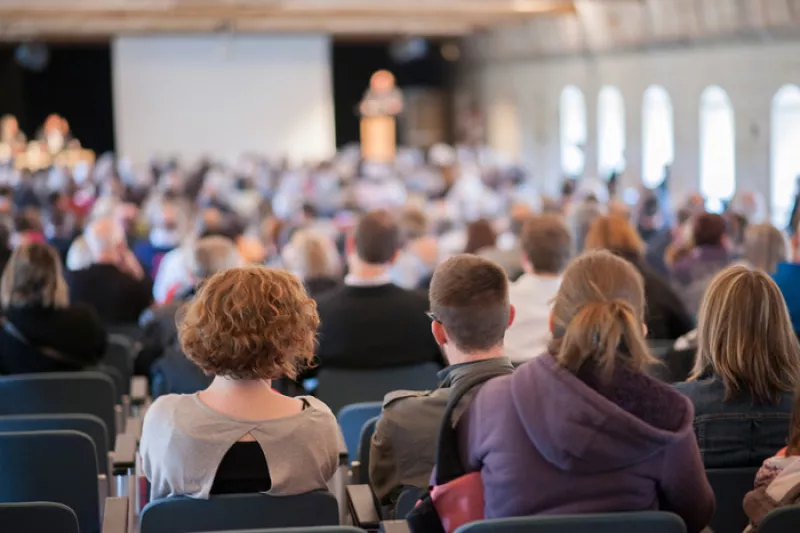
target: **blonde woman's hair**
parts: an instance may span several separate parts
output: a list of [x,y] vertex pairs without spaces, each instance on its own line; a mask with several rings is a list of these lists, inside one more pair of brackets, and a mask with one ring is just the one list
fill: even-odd
[[300,276],[304,280],[321,277],[337,277],[341,275],[341,262],[335,246],[331,239],[317,231],[306,229],[295,231],[283,255],[288,269]]
[[760,403],[778,403],[782,392],[792,391],[800,373],[800,350],[783,296],[775,283],[766,273],[741,266],[733,266],[719,273],[711,282],[702,301],[698,316],[698,352],[691,380],[696,380],[712,372],[722,380],[725,388],[725,401],[750,395]]
[[646,247],[636,230],[628,220],[617,215],[605,215],[597,218],[593,221],[585,238],[584,249],[588,250],[597,249],[605,249],[624,256],[633,256],[640,258],[645,254]]
[[640,371],[657,361],[650,353],[645,340],[643,330],[645,299],[642,277],[633,265],[608,251],[599,250],[584,253],[572,262],[564,272],[563,279],[553,304],[552,323],[554,337],[549,346],[549,351],[563,368],[575,373],[588,364],[595,368],[606,378],[610,378],[616,367],[621,366],[634,371]]
[[48,308],[64,308],[69,306],[68,288],[62,274],[61,260],[56,250],[47,244],[37,243],[26,243],[15,249],[0,279],[0,303],[5,310],[12,307],[40,306]]
[[747,227],[744,238],[744,259],[753,267],[770,274],[776,272],[778,263],[786,261],[788,256],[786,238],[782,232],[768,222]]

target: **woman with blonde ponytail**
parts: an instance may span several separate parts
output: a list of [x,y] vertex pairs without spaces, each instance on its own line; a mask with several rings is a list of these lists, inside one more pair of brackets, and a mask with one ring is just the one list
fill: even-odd
[[647,349],[644,322],[645,301],[642,278],[633,265],[605,250],[582,254],[567,267],[553,305],[551,324],[553,336],[548,352],[519,367],[513,374],[489,381],[480,390],[463,419],[460,429],[468,470],[481,472],[484,488],[486,518],[551,514],[564,514],[667,509],[682,517],[690,533],[704,529],[713,514],[714,496],[707,481],[693,430],[694,413],[690,401],[672,388],[649,377],[644,370],[656,362]]

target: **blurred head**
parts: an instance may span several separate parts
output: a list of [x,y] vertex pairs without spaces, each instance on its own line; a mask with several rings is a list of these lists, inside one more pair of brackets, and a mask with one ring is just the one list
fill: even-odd
[[465,248],[464,253],[469,254],[474,254],[485,248],[492,248],[496,246],[497,239],[497,235],[490,221],[485,219],[481,219],[469,224],[467,228],[467,242]]
[[7,114],[0,117],[0,140],[9,140],[16,136],[19,130],[19,127],[17,119],[14,115]]
[[505,331],[513,320],[514,309],[509,303],[508,280],[502,268],[490,261],[473,255],[463,254],[452,257],[438,266],[435,271],[430,286],[430,306],[434,319],[432,331],[437,343],[442,346],[451,364],[456,363],[451,357],[457,357],[457,352],[464,354],[487,351],[502,346]]
[[283,257],[286,268],[296,274],[303,280],[307,280],[315,278],[338,278],[342,272],[342,266],[335,243],[328,237],[320,232],[309,229],[304,229],[296,231],[283,251]]
[[106,217],[95,220],[88,225],[84,233],[86,244],[92,256],[94,261],[100,261],[110,254],[116,254],[119,247],[125,244],[125,235],[122,226],[116,219],[110,217]]
[[645,299],[642,277],[631,263],[605,250],[587,252],[575,259],[566,269],[553,305],[551,320],[553,335],[549,350],[559,365],[573,373],[577,373],[584,368],[597,371],[608,379],[617,367],[623,367],[638,372],[657,361],[651,356],[645,341],[646,328],[644,324]]
[[584,241],[591,225],[596,218],[603,215],[603,207],[595,201],[589,201],[579,204],[570,218],[577,252],[583,251],[585,246]]
[[11,307],[27,307],[38,306],[50,308],[63,308],[69,306],[67,285],[63,278],[60,258],[56,250],[47,244],[36,243],[22,244],[14,250],[0,280],[0,302],[5,310]]
[[725,387],[725,401],[751,397],[758,403],[778,403],[781,393],[792,391],[800,374],[800,350],[783,296],[775,283],[766,273],[741,266],[735,266],[722,271],[710,282],[698,312],[698,351],[692,379],[698,379],[711,371],[722,380]]
[[788,255],[786,238],[782,232],[770,224],[763,223],[750,226],[746,230],[744,238],[744,258],[753,268],[762,270],[767,273],[775,273],[778,263],[787,261]]
[[523,227],[521,238],[521,245],[523,252],[523,261],[529,265],[532,271],[537,274],[543,274],[558,275],[565,269],[572,255],[572,236],[562,217],[553,214],[530,217]]
[[300,370],[310,364],[314,355],[316,330],[319,323],[315,302],[308,296],[299,280],[289,272],[256,266],[229,269],[216,274],[203,284],[194,299],[182,308],[178,322],[178,332],[182,352],[208,375],[226,377],[239,380],[271,380],[286,376],[294,378]]
[[519,237],[525,224],[534,214],[532,209],[528,204],[521,202],[516,202],[511,206],[510,215],[510,230],[514,235]]
[[634,259],[641,259],[645,252],[645,245],[636,230],[626,219],[611,215],[597,217],[592,224],[586,236],[584,246],[585,250],[605,249],[626,258]]
[[399,223],[401,238],[404,243],[418,239],[428,234],[428,219],[424,212],[420,209],[415,207],[408,207],[401,212]]
[[361,262],[368,265],[387,265],[393,262],[400,247],[400,234],[398,226],[393,216],[387,210],[376,210],[362,216],[355,228],[352,238],[352,250]]
[[198,240],[189,259],[189,269],[195,281],[201,281],[211,277],[218,272],[241,266],[242,260],[239,254],[235,243],[230,239],[219,236],[210,236]]
[[702,213],[695,218],[693,226],[693,239],[695,246],[721,246],[725,237],[726,227],[725,220],[721,215],[709,213]]

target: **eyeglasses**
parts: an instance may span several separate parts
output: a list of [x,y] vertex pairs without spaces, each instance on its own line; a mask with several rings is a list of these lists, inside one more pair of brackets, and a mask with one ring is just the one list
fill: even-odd
[[425,313],[431,321],[434,322],[441,323],[441,322],[436,315],[432,312],[429,311]]

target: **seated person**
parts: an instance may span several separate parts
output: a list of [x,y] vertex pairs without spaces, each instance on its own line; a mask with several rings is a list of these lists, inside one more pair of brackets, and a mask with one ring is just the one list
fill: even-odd
[[10,374],[80,370],[98,363],[105,352],[107,333],[97,314],[88,306],[70,305],[67,287],[62,275],[60,259],[55,249],[48,245],[39,243],[22,244],[13,253],[0,282],[0,301],[4,312],[3,324],[0,334],[0,374]]
[[692,227],[692,231],[694,247],[686,257],[676,261],[672,267],[672,283],[689,314],[696,315],[703,295],[712,278],[729,264],[732,258],[726,247],[726,226],[724,218],[718,214],[704,213],[697,216]]
[[523,362],[545,353],[551,336],[549,322],[552,301],[556,294],[561,282],[561,275],[572,254],[572,239],[570,231],[563,219],[557,215],[545,215],[531,218],[522,229],[521,242],[523,253],[522,267],[525,273],[509,288],[510,299],[516,310],[515,322],[509,327],[505,340],[506,355],[515,363]]
[[440,387],[433,391],[397,391],[386,396],[382,416],[378,422],[371,444],[370,459],[370,480],[377,497],[385,504],[392,505],[404,486],[427,488],[434,463],[436,442],[451,388],[460,381],[478,376],[509,373],[514,369],[503,353],[503,338],[507,327],[514,319],[514,309],[509,302],[507,278],[503,270],[497,265],[485,259],[470,255],[458,255],[441,264],[435,271],[430,288],[431,311],[434,322],[431,327],[434,338],[441,347],[450,366],[440,372]]
[[788,441],[788,445],[779,451],[773,456],[765,460],[755,477],[754,489],[745,496],[743,503],[743,507],[750,520],[750,527],[746,530],[748,533],[757,529],[760,523],[772,510],[784,506],[800,504],[800,392],[796,390]]
[[585,240],[585,249],[605,249],[631,262],[643,278],[646,303],[646,323],[648,331],[648,338],[652,340],[675,340],[694,328],[693,318],[686,310],[682,302],[668,282],[644,262],[645,246],[632,224],[620,217],[608,215],[599,217],[593,222]]
[[783,299],[778,288],[766,273],[739,266],[722,271],[710,284],[700,309],[697,344],[698,348],[696,363],[690,380],[675,386],[695,404],[695,430],[706,468],[724,468],[757,466],[785,445],[794,398],[794,388],[800,376],[800,352]]
[[141,322],[143,329],[141,341],[143,346],[138,358],[145,358],[151,361],[151,383],[155,396],[168,393],[194,393],[207,387],[211,381],[196,365],[187,359],[180,349],[176,321],[176,314],[179,308],[194,297],[201,284],[218,272],[241,265],[241,259],[233,242],[225,237],[214,236],[201,239],[195,244],[190,260],[190,270],[194,286],[178,295],[169,303],[144,312]]
[[219,272],[207,281],[186,308],[179,325],[179,336],[183,353],[214,379],[207,389],[191,395],[169,395],[158,398],[148,410],[144,422],[140,448],[143,470],[152,487],[151,500],[179,494],[204,499],[212,494],[262,492],[280,496],[323,490],[336,471],[343,443],[336,419],[326,405],[312,397],[289,398],[274,391],[270,382],[283,376],[294,377],[300,368],[312,360],[318,318],[313,300],[308,297],[299,281],[288,272],[259,267],[243,267]]
[[163,202],[153,213],[151,229],[147,239],[138,242],[134,248],[134,254],[144,268],[146,274],[152,278],[156,275],[161,261],[166,254],[179,246],[183,236],[181,229],[180,213],[177,205],[170,202]]
[[780,289],[782,293],[786,303],[795,333],[800,337],[800,227],[792,237],[788,260],[777,265],[777,269],[773,276],[774,280]]
[[140,315],[152,302],[150,283],[135,258],[127,248],[122,227],[113,218],[101,218],[94,221],[86,228],[84,236],[86,245],[92,257],[92,263],[89,267],[66,274],[72,300],[90,305],[108,326],[124,326],[136,324]]
[[292,236],[287,246],[283,248],[282,255],[285,267],[299,277],[303,282],[310,296],[315,298],[341,284],[342,268],[341,261],[335,244],[331,238],[319,231],[312,229],[298,229]]
[[373,369],[441,361],[441,353],[430,333],[430,323],[425,314],[428,310],[428,300],[425,294],[405,290],[392,283],[389,271],[399,250],[399,232],[397,224],[390,212],[378,210],[364,215],[348,239],[346,252],[349,269],[344,285],[325,293],[317,299],[321,323],[317,356],[321,367]]
[[423,210],[413,207],[407,207],[400,215],[399,226],[402,244],[402,248],[390,271],[393,283],[405,289],[419,289],[429,282],[432,274],[439,260],[439,249],[437,240],[429,231],[428,219]]
[[554,336],[547,353],[517,368],[513,374],[493,379],[482,386],[460,423],[461,450],[468,470],[482,473],[486,518],[555,514],[595,513],[662,509],[672,511],[683,519],[689,532],[700,532],[709,522],[714,510],[714,495],[707,480],[693,431],[694,418],[691,402],[669,386],[646,375],[645,368],[655,362],[645,343],[643,280],[632,264],[604,250],[585,253],[568,265],[553,306],[552,325]]

